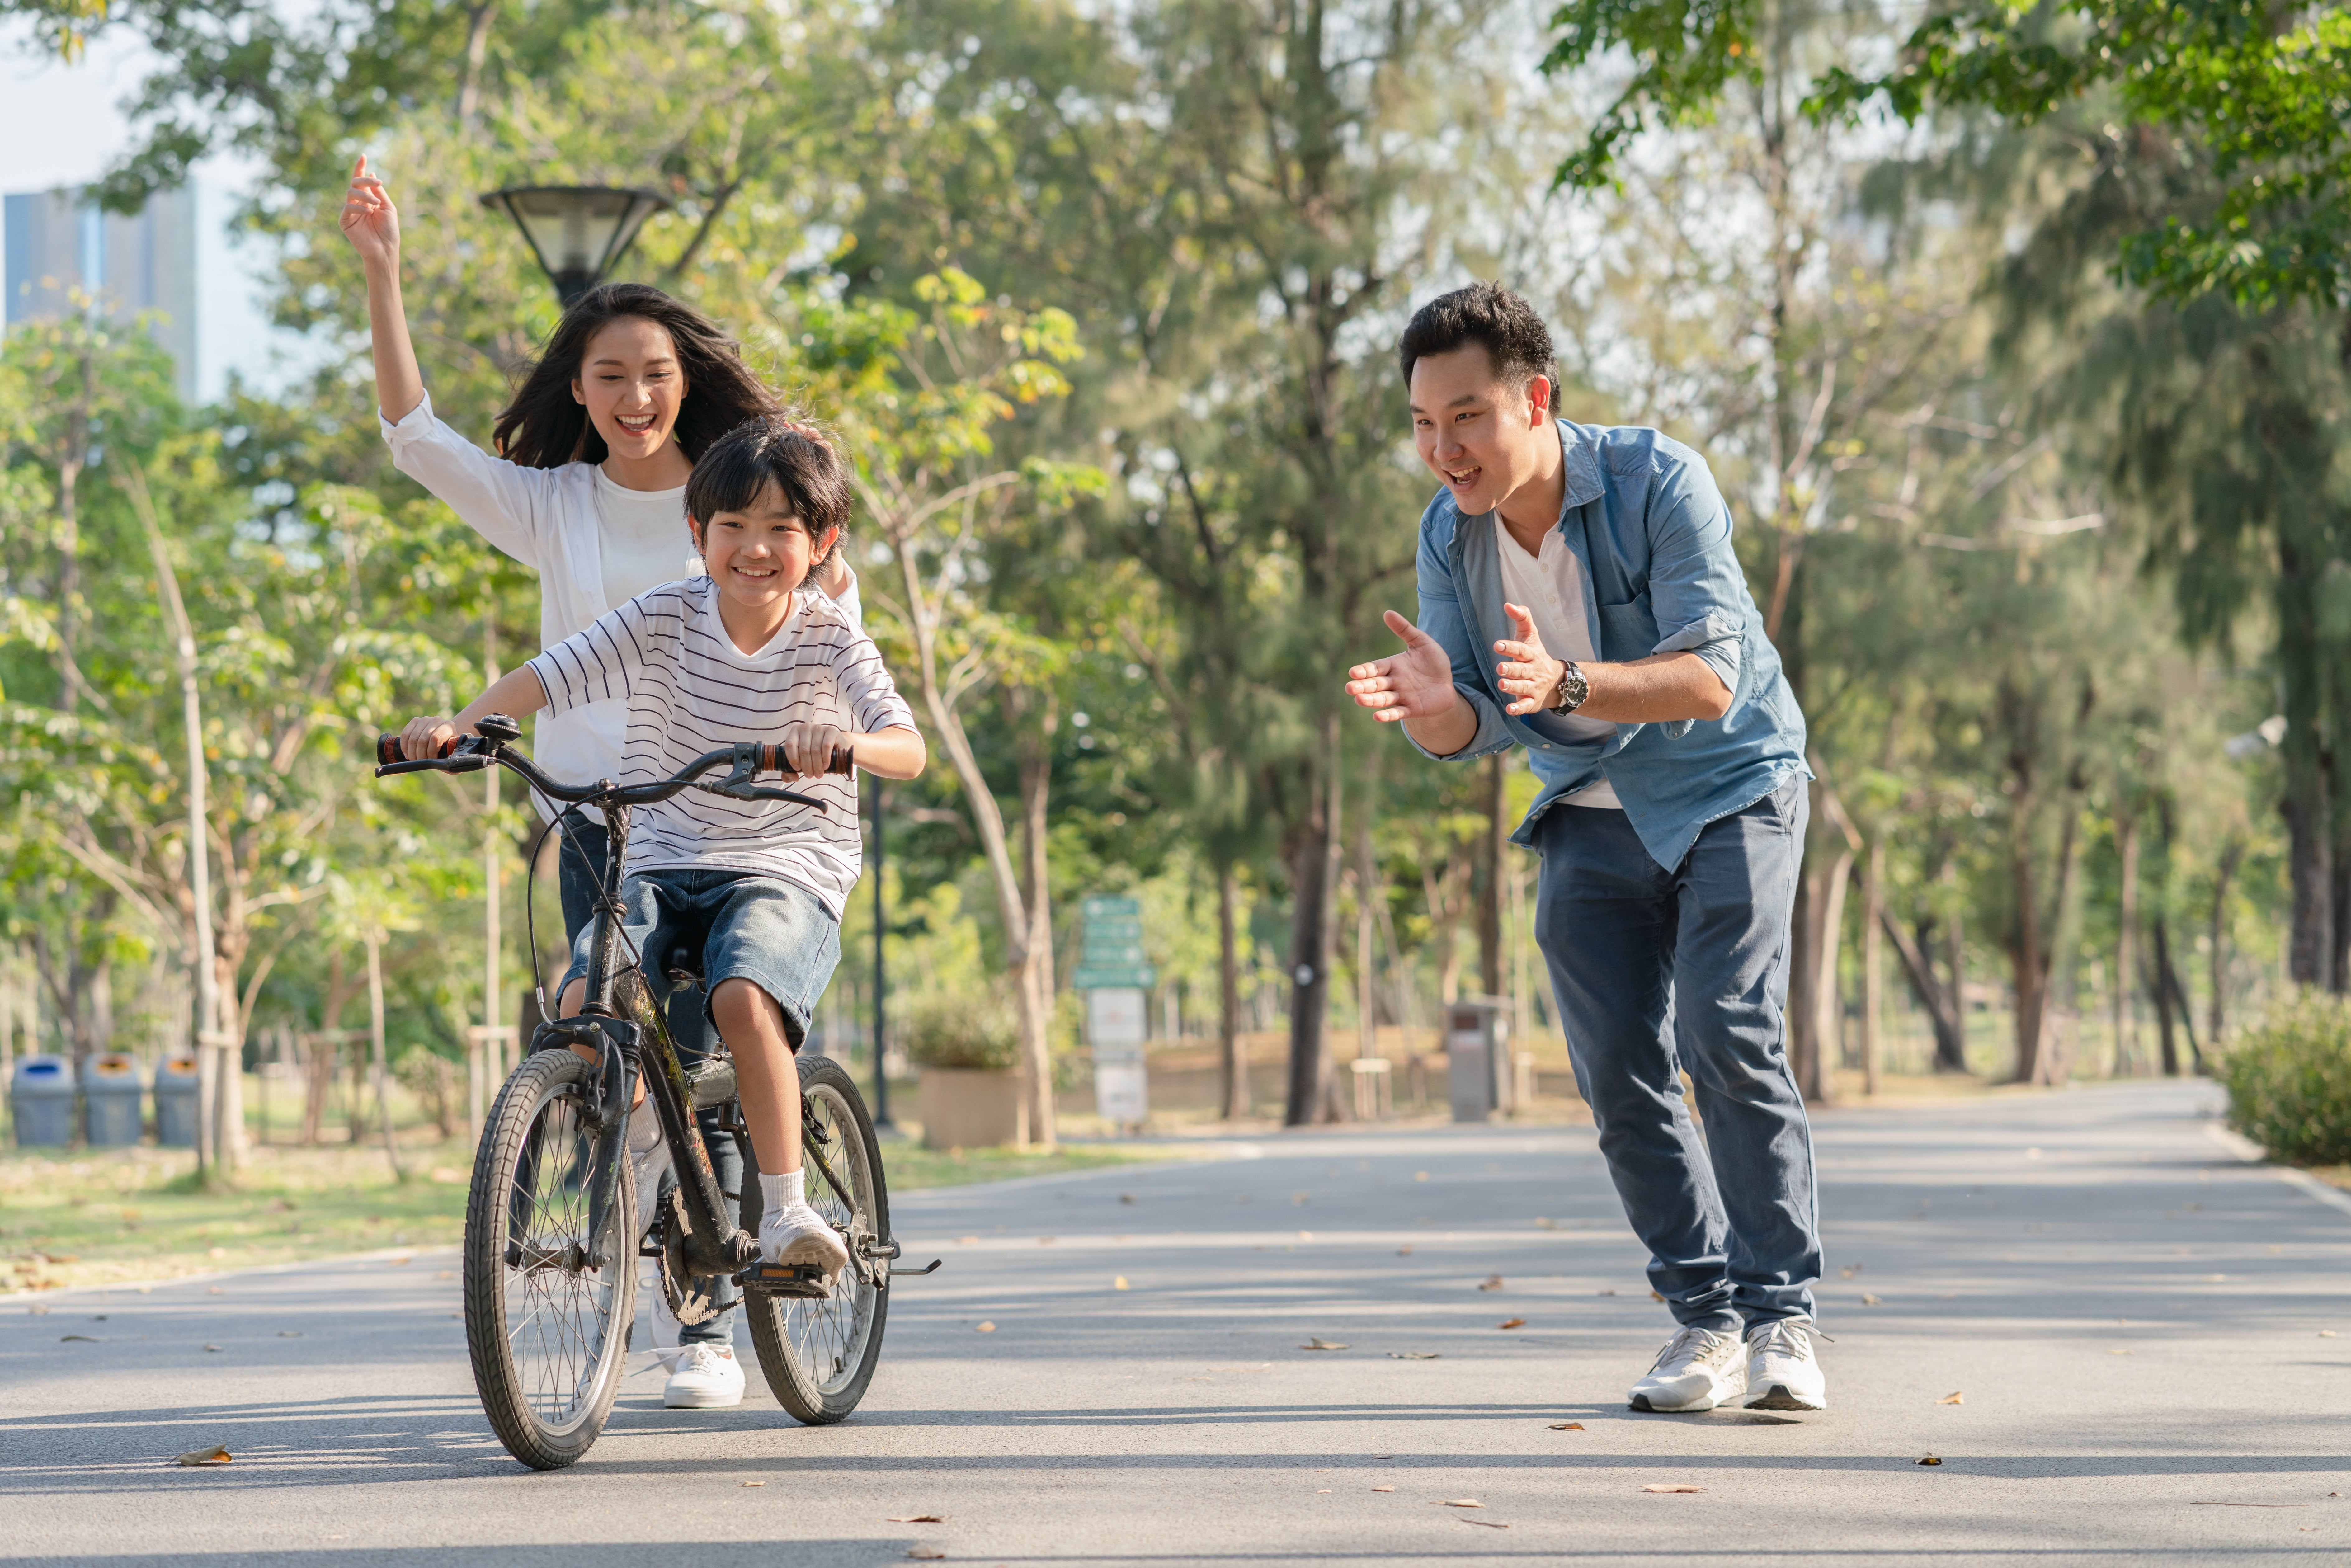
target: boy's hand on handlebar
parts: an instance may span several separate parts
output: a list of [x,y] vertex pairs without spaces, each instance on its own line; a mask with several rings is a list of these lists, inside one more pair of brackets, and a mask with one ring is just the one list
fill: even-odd
[[365,261],[389,264],[397,263],[399,249],[398,213],[382,181],[367,172],[366,157],[362,154],[355,166],[340,219],[340,230]]
[[797,779],[810,779],[825,777],[831,767],[836,747],[850,747],[853,738],[851,733],[834,725],[800,722],[787,726],[779,747],[786,764],[785,776]]
[[441,716],[418,716],[409,721],[400,732],[402,757],[411,761],[439,758],[449,746],[468,732],[459,729],[449,718]]

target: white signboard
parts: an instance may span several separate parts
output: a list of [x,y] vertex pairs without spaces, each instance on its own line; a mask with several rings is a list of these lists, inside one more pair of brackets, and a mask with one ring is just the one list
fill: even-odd
[[1147,1074],[1141,1059],[1120,1061],[1096,1061],[1095,1079],[1098,1114],[1105,1121],[1116,1124],[1139,1124],[1148,1118]]
[[1085,991],[1087,1041],[1098,1051],[1104,1046],[1141,1048],[1146,1037],[1146,994],[1141,988],[1110,987]]

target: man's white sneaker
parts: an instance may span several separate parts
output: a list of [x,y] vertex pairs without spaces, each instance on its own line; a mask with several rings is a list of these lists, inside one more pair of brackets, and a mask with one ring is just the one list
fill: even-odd
[[805,1201],[787,1206],[764,1217],[758,1238],[761,1255],[767,1262],[778,1265],[817,1265],[830,1288],[849,1260],[848,1250],[834,1228]]
[[674,1371],[664,1389],[664,1406],[669,1408],[726,1408],[739,1404],[745,1392],[746,1376],[730,1346],[698,1342],[683,1347]]
[[1813,1348],[1814,1326],[1810,1317],[1797,1316],[1754,1324],[1746,1334],[1747,1364],[1744,1386],[1751,1396],[1746,1407],[1774,1410],[1825,1410],[1825,1380]]
[[1737,1338],[1694,1326],[1683,1328],[1663,1347],[1650,1371],[1634,1385],[1628,1399],[1633,1410],[1659,1413],[1702,1412],[1737,1398],[1745,1391],[1746,1363]]

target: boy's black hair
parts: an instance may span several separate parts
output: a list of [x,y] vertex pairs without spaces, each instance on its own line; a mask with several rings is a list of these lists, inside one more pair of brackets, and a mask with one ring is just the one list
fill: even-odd
[[778,488],[790,510],[800,519],[812,540],[819,540],[828,528],[846,525],[852,502],[847,473],[833,447],[809,423],[780,416],[763,416],[743,423],[713,443],[696,461],[686,484],[685,507],[688,517],[705,526],[719,513],[747,511],[771,482]]
[[1401,337],[1398,350],[1400,371],[1408,387],[1416,361],[1423,356],[1447,353],[1474,342],[1486,348],[1499,380],[1514,390],[1521,388],[1536,374],[1549,379],[1556,403],[1558,382],[1552,336],[1540,315],[1521,295],[1494,283],[1477,283],[1434,298],[1416,312]]

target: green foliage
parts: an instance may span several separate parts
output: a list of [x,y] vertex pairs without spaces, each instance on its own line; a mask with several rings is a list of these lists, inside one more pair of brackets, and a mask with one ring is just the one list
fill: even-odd
[[916,1066],[946,1069],[1007,1071],[1019,1064],[1020,1022],[1015,1004],[997,988],[967,992],[925,991],[913,1007],[902,1030],[908,1057]]
[[2231,1048],[2220,1063],[2220,1073],[2230,1096],[2229,1124],[2279,1159],[2301,1165],[2351,1165],[2351,1003],[2340,997],[2306,992],[2273,1005],[2262,1025]]

